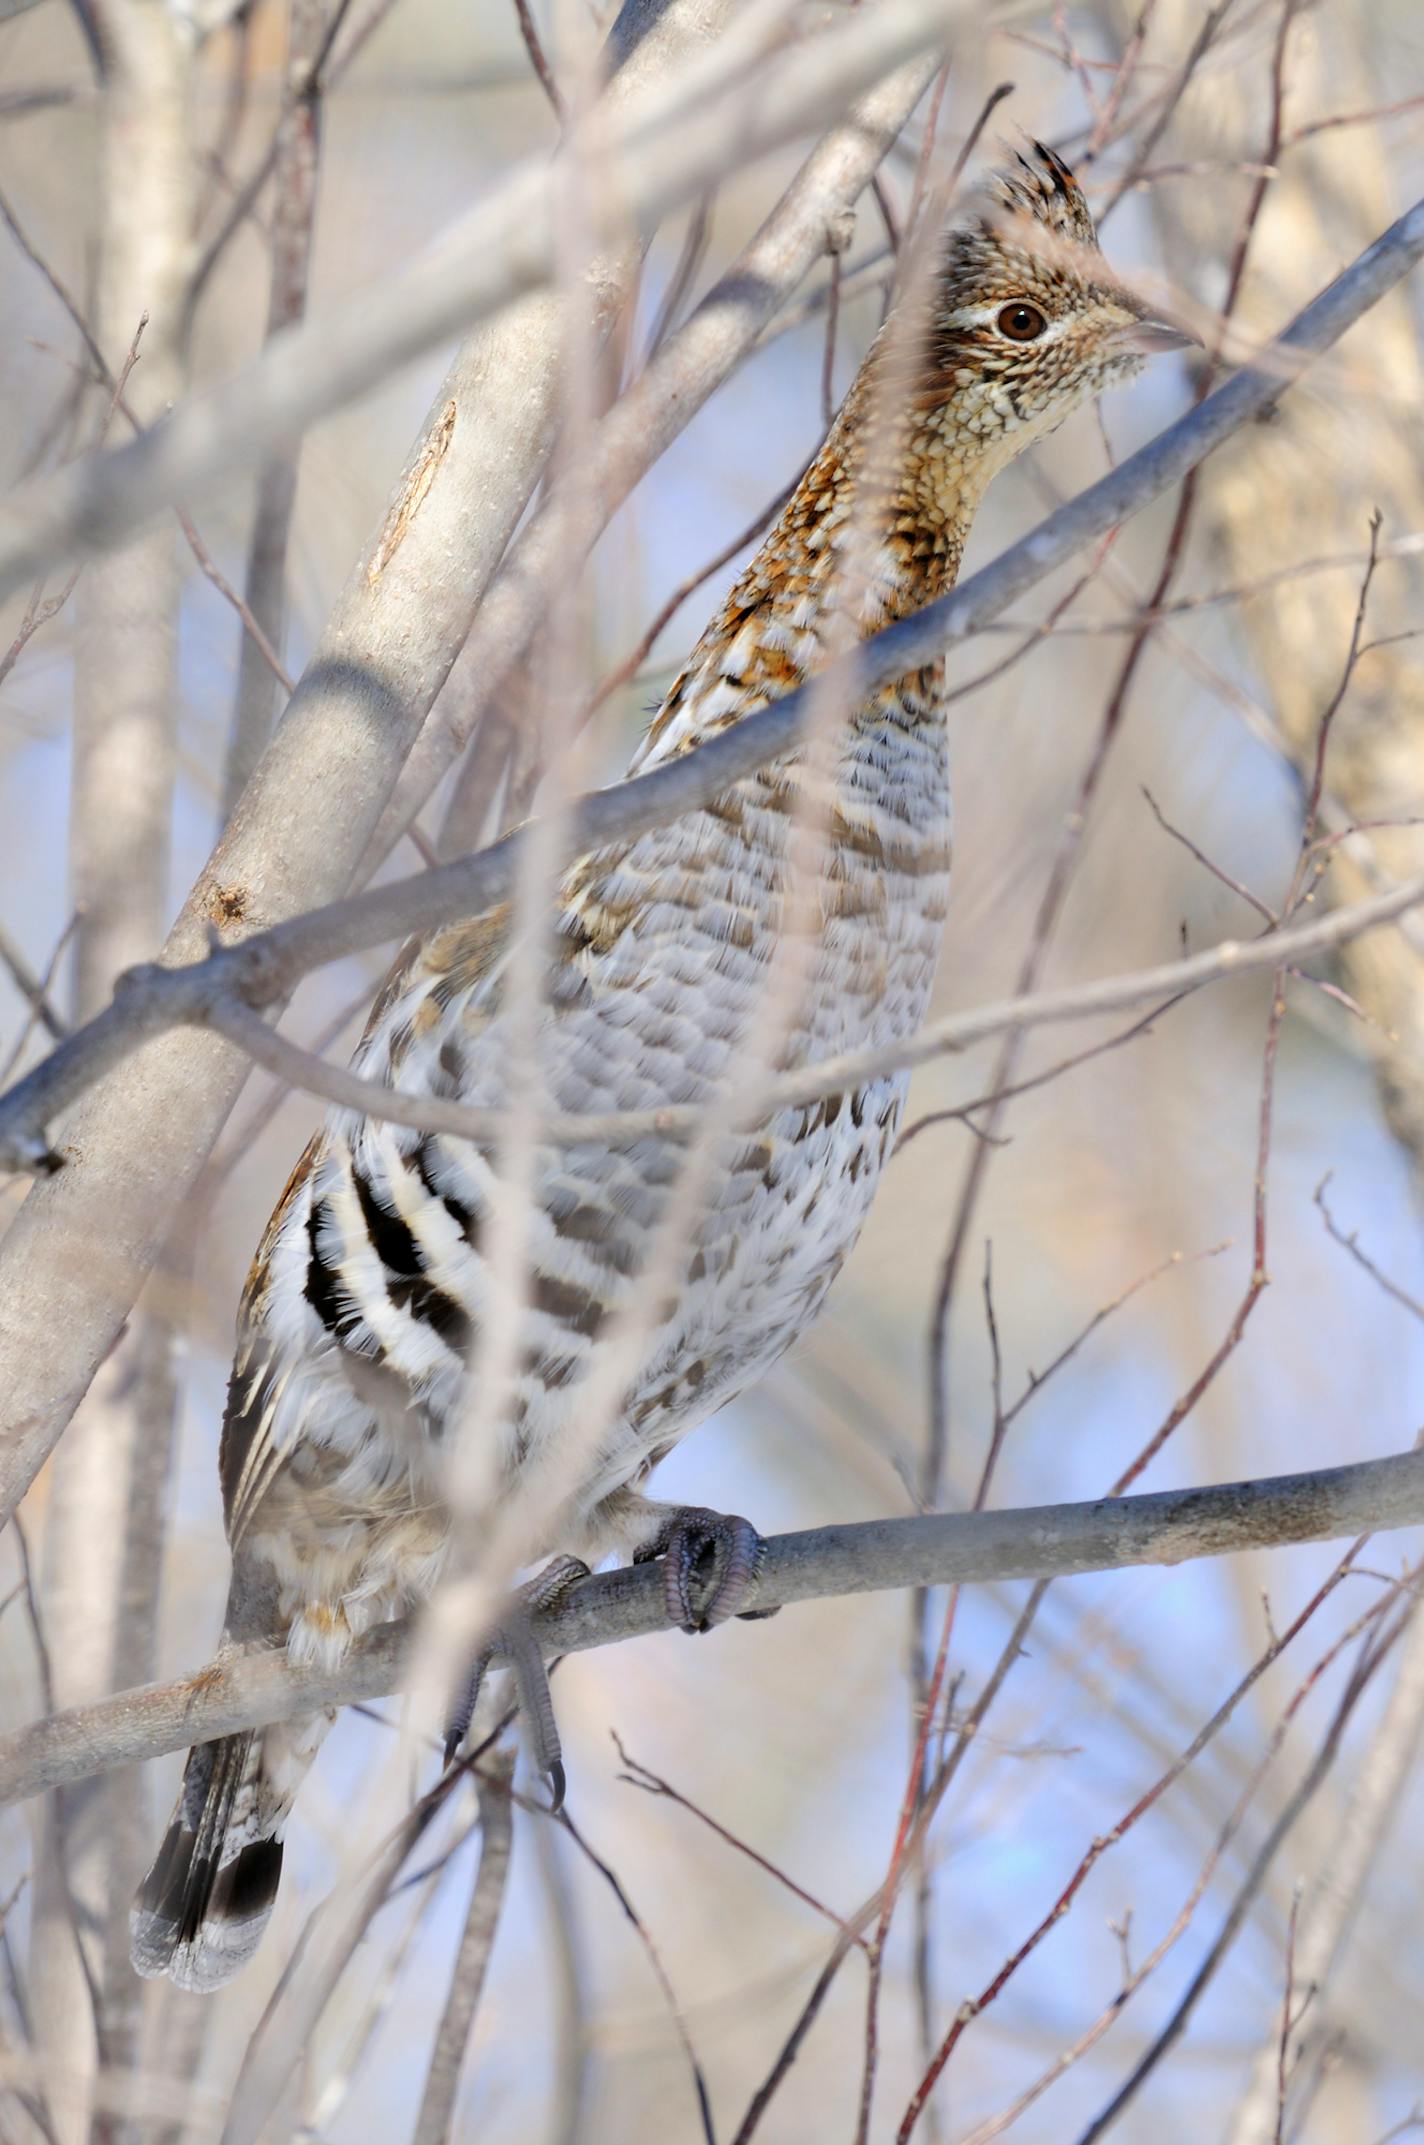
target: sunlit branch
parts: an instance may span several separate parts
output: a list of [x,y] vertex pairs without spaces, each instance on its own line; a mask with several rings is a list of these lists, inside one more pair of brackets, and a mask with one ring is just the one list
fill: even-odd
[[[1424,1523],[1424,1453],[1413,1452],[1342,1467],[1218,1486],[1016,1510],[888,1519],[816,1529],[770,1538],[753,1600],[758,1608],[908,1587],[1043,1578],[1186,1560]],[[333,1671],[295,1665],[277,1650],[231,1655],[177,1681],[138,1689],[44,1719],[0,1740],[0,1804],[212,1737],[319,1709],[387,1695],[400,1686],[410,1635],[408,1623],[392,1623],[371,1634]],[[661,1571],[651,1564],[594,1575],[537,1618],[536,1631],[547,1656],[583,1650],[668,1629]]]

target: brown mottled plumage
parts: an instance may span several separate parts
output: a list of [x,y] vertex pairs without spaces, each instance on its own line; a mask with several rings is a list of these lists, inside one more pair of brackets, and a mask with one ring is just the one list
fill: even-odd
[[[493,1289],[486,1256],[500,1195],[497,1156],[475,1145],[334,1111],[298,1165],[264,1237],[244,1297],[221,1458],[233,1567],[228,1637],[282,1640],[297,1659],[338,1660],[354,1637],[430,1594],[447,1551],[444,1432],[469,1410],[469,1363]],[[902,677],[841,718],[822,752],[792,755],[665,827],[580,858],[563,877],[538,1048],[548,1101],[561,1112],[713,1104],[741,1062],[788,912],[788,834],[803,800],[823,836],[818,885],[798,912],[800,970],[776,1056],[792,1064],[913,1034],[928,1002],[948,890],[950,810],[940,662]],[[953,583],[978,499],[999,468],[1086,399],[1183,337],[1151,318],[1103,269],[1083,195],[1054,154],[1035,147],[948,244],[921,297],[891,317],[796,494],[695,648],[633,760],[635,773],[678,754],[803,682],[848,640],[915,609]],[[578,1443],[583,1392],[608,1322],[632,1300],[685,1150],[670,1138],[540,1144],[535,1162],[529,1284],[510,1403],[491,1430],[505,1480],[526,1482],[580,1455],[574,1498],[552,1497],[547,1550],[665,1552],[669,1599],[689,1622],[688,1572],[700,1547],[716,1551],[710,1622],[735,1612],[754,1566],[756,1538],[747,1524],[650,1504],[639,1485],[676,1439],[764,1371],[813,1319],[860,1229],[895,1135],[907,1079],[897,1075],[714,1142],[702,1211],[613,1425],[590,1455]],[[134,1963],[192,1989],[220,1986],[252,1953],[275,1897],[283,1824],[325,1718],[228,1738],[192,1752],[174,1821],[134,1912]],[[366,1077],[483,1106],[504,1103],[511,1050],[503,990],[507,918],[452,923],[407,951],[376,1006],[355,1062]]]

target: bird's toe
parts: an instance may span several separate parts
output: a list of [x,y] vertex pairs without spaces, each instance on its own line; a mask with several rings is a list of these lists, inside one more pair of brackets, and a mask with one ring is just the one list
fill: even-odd
[[546,1666],[533,1621],[539,1611],[554,1605],[578,1580],[588,1576],[589,1566],[577,1557],[560,1556],[518,1589],[500,1626],[477,1657],[467,1683],[446,1726],[443,1760],[448,1768],[458,1754],[466,1738],[486,1672],[496,1655],[503,1657],[511,1671],[534,1762],[550,1783],[551,1807],[556,1812],[563,1804],[566,1783],[560,1741]]
[[664,1597],[670,1620],[689,1633],[705,1632],[734,1616],[747,1613],[742,1606],[752,1592],[764,1553],[763,1538],[747,1519],[692,1506],[678,1511],[654,1541],[641,1551],[635,1561],[662,1556]]

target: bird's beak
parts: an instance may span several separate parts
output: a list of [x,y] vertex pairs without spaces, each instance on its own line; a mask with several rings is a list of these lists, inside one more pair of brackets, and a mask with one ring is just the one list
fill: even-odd
[[1200,347],[1201,338],[1177,321],[1145,314],[1131,320],[1115,337],[1118,347],[1136,355],[1151,356],[1189,347]]

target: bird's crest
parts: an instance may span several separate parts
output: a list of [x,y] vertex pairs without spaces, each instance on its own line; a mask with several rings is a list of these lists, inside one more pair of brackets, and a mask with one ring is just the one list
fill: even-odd
[[1013,163],[996,172],[989,181],[987,189],[991,203],[1016,215],[1029,214],[1050,231],[1073,244],[1097,247],[1097,233],[1084,193],[1070,169],[1052,148],[1036,140],[1029,140],[1025,149],[1013,151]]

